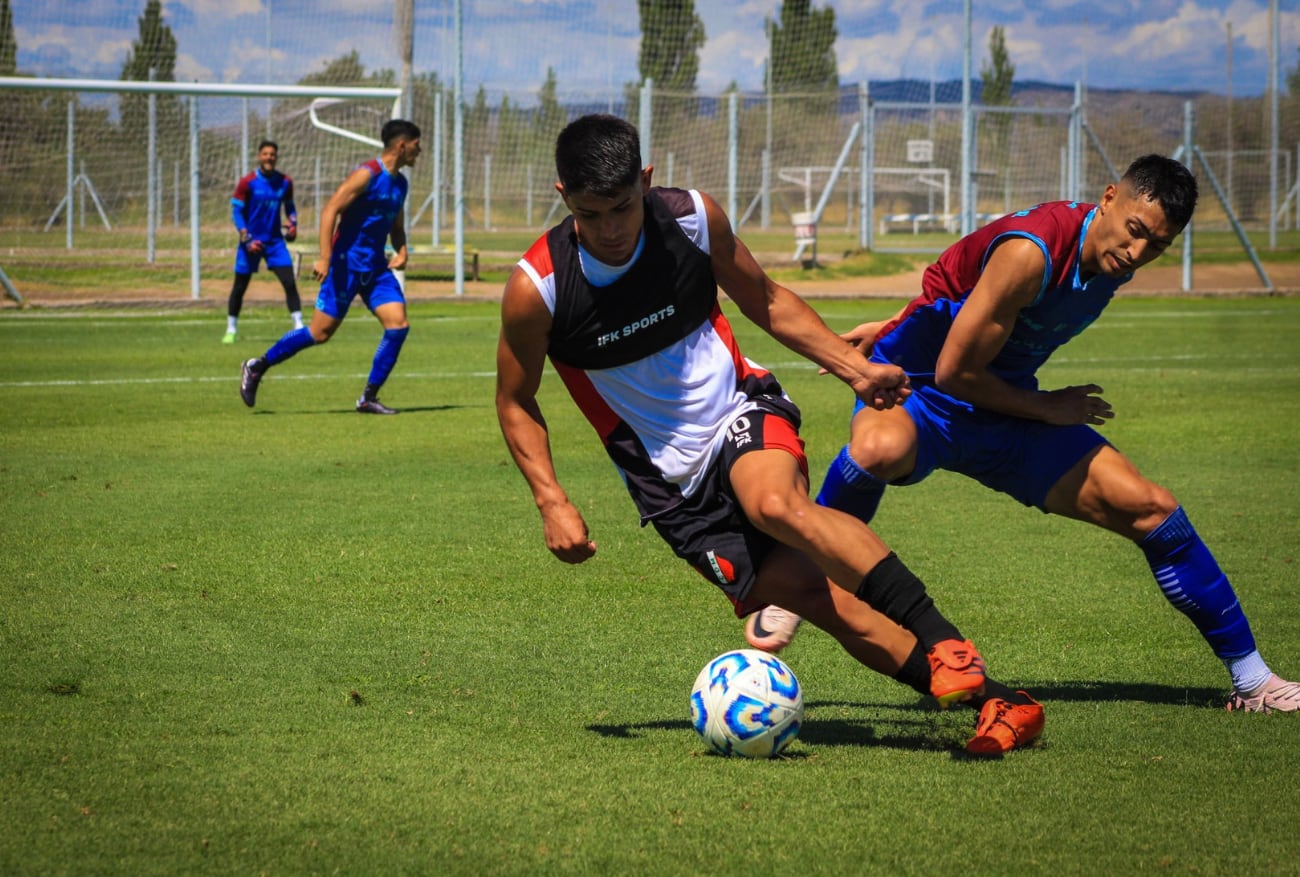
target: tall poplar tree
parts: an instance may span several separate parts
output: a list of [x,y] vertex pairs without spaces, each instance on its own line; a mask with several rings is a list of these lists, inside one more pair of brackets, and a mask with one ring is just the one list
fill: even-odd
[[[989,39],[989,58],[982,64],[980,73],[982,84],[981,102],[987,107],[1006,107],[1014,104],[1012,92],[1015,69],[1006,47],[1005,32],[1001,26],[993,26]],[[1010,114],[993,113],[988,116],[987,127],[991,137],[992,159],[1003,165],[1008,162],[1009,140],[1013,118]]]
[[809,0],[785,0],[781,6],[777,20],[771,23],[770,61],[772,69],[772,87],[775,94],[821,93],[825,98],[812,100],[812,105],[824,111],[834,112],[838,98],[839,80],[834,44],[838,35],[835,23],[835,13],[832,8],[814,9]]
[[642,33],[642,40],[638,67],[642,82],[652,78],[656,91],[694,95],[699,67],[699,52],[706,40],[703,23],[695,11],[694,0],[638,0]]
[[[138,35],[127,56],[120,78],[125,81],[149,81],[152,69],[154,82],[174,82],[178,43],[173,33],[163,19],[161,0],[147,0],[143,13],[138,20]],[[129,93],[123,95],[121,103],[121,116],[123,131],[130,140],[140,142],[147,140],[148,122],[148,95]],[[184,139],[183,111],[180,99],[175,96],[157,95],[157,119],[160,144]]]
[[0,76],[13,76],[17,70],[16,61],[17,47],[10,0],[0,0]]

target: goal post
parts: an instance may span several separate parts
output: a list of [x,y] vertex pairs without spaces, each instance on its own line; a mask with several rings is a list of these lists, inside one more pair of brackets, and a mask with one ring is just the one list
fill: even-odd
[[[26,185],[11,189],[0,217],[6,225],[31,225],[34,217],[46,216],[45,231],[60,217],[66,226],[66,249],[75,248],[74,227],[86,217],[76,206],[89,193],[106,229],[112,210],[127,215],[129,221],[115,223],[130,229],[143,225],[148,257],[152,263],[165,212],[161,197],[165,158],[171,158],[174,174],[172,225],[180,228],[182,202],[188,202],[191,297],[199,298],[203,222],[229,224],[229,194],[249,163],[249,99],[260,98],[279,102],[265,117],[269,138],[280,143],[281,168],[297,182],[300,214],[304,205],[302,183],[310,176],[319,206],[320,176],[328,171],[336,181],[367,155],[350,142],[373,148],[382,122],[399,114],[402,90],[395,87],[302,86],[12,77],[0,77],[0,95],[34,94],[47,127],[64,128],[66,135],[65,164],[70,170],[57,204],[41,203],[52,194],[44,177],[52,175],[54,149],[31,149],[13,163]],[[123,100],[127,95],[148,97],[147,131],[114,129],[112,117],[125,120],[130,110]],[[54,118],[59,97],[67,99],[66,124]],[[188,194],[182,197],[181,166],[187,167]],[[326,121],[320,115],[328,106],[339,118]],[[164,113],[155,105],[163,98],[173,101]],[[314,169],[304,161],[307,155],[315,156]],[[82,156],[95,158],[91,168]]]

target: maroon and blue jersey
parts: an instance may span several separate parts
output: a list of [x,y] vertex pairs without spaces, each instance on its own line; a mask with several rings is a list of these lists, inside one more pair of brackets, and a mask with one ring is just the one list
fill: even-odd
[[938,358],[954,319],[978,281],[994,249],[1009,238],[1023,238],[1034,242],[1044,254],[1045,264],[1039,292],[1033,303],[1021,311],[1005,344],[988,368],[1014,386],[1036,387],[1035,373],[1053,352],[1095,321],[1121,284],[1131,279],[1131,273],[1118,279],[1099,274],[1085,280],[1080,275],[1082,247],[1095,213],[1095,205],[1073,201],[1048,202],[1001,218],[954,243],[923,273],[922,294],[912,301],[898,319],[885,326],[875,344],[871,359],[900,365],[915,381],[932,382]]
[[389,233],[404,204],[408,189],[408,182],[402,174],[389,171],[377,157],[358,166],[370,173],[370,181],[365,191],[348,206],[341,216],[333,242],[332,263],[346,258],[348,270],[360,272],[378,271],[386,269],[388,261],[385,248]]
[[282,238],[280,218],[282,206],[289,221],[296,224],[297,217],[291,178],[277,170],[267,175],[258,169],[242,177],[237,183],[231,200],[232,208],[232,221],[237,229],[246,229],[251,240],[257,240],[265,243]]

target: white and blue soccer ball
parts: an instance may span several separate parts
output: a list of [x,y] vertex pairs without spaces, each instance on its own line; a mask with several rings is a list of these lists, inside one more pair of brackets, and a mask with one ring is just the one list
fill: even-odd
[[800,685],[790,668],[776,656],[754,649],[729,651],[712,660],[699,672],[690,696],[692,725],[712,750],[723,755],[736,755],[755,758],[771,758],[783,750],[798,736],[803,716],[803,698]]

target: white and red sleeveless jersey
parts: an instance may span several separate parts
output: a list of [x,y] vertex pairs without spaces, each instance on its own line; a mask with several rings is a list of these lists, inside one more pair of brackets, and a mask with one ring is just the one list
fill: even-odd
[[623,477],[644,522],[673,507],[696,490],[720,448],[725,429],[761,395],[785,397],[774,376],[742,355],[719,304],[710,258],[707,220],[703,201],[696,191],[653,187],[646,198],[643,237],[630,264],[617,270],[600,264],[579,248],[571,216],[539,238],[518,263],[531,279],[553,317],[548,356],[578,406],[591,423]]

